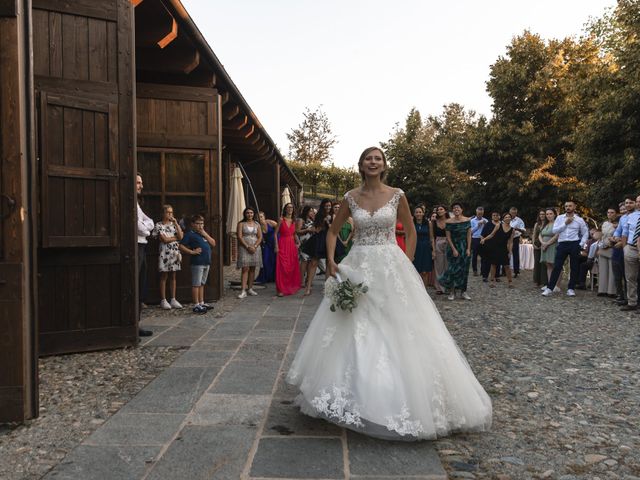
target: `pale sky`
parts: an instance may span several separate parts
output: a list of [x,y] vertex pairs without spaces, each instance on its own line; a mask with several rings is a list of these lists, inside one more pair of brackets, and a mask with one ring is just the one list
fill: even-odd
[[364,148],[388,139],[396,123],[403,123],[411,107],[417,107],[424,116],[441,113],[443,104],[456,102],[485,115],[491,115],[491,100],[485,89],[490,66],[506,49],[512,38],[527,29],[546,38],[560,38],[580,34],[589,16],[601,16],[605,9],[615,5],[615,0],[452,0],[448,2],[420,0],[315,0],[239,0],[220,2],[209,0],[181,0],[239,89],[283,154],[288,155],[287,133],[300,124],[305,106],[313,109],[320,104],[330,120],[339,142],[333,152],[335,165],[353,166]]

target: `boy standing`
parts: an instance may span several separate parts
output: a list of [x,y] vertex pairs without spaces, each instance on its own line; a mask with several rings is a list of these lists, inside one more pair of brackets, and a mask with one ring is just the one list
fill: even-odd
[[216,246],[216,242],[204,229],[204,218],[200,215],[195,215],[192,219],[192,229],[186,232],[179,245],[180,251],[191,256],[192,296],[194,305],[193,310],[194,313],[206,313],[207,309],[204,303],[204,286],[207,280],[210,267],[211,257],[211,248]]

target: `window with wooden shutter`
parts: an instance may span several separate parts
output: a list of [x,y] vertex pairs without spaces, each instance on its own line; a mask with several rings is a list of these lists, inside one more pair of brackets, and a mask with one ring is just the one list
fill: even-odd
[[40,142],[42,178],[41,193],[41,217],[42,247],[101,247],[118,245],[117,226],[118,199],[117,118],[117,104],[74,96],[42,92],[40,100]]

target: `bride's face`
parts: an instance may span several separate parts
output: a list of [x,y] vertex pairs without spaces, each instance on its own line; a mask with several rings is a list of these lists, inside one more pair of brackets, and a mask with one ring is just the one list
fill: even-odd
[[364,173],[365,177],[379,177],[385,170],[385,165],[383,157],[381,151],[377,150],[373,150],[365,157],[359,169]]

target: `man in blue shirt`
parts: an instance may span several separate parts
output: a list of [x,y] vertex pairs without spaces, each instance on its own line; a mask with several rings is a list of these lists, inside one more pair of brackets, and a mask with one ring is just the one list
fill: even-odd
[[206,313],[207,309],[204,303],[204,286],[207,280],[209,272],[211,260],[211,248],[216,246],[216,242],[204,229],[204,218],[200,215],[195,215],[192,220],[192,226],[190,230],[185,233],[179,247],[182,252],[191,256],[192,296],[194,304],[193,313]]
[[616,229],[612,238],[613,245],[612,260],[613,273],[618,293],[616,301],[620,306],[627,305],[626,288],[627,290],[624,267],[624,253],[623,251],[624,245],[621,240],[622,233],[627,221],[629,215],[635,210],[636,204],[634,195],[626,195],[624,199],[623,206],[624,211],[619,219],[618,227]]
[[637,208],[640,204],[640,195],[635,200],[636,210],[630,213],[627,217],[622,231],[621,240],[624,246],[624,268],[627,287],[626,291],[627,295],[628,305],[621,307],[622,311],[638,310],[638,276],[640,269],[640,258],[638,252],[638,242],[640,239],[640,209]]
[[477,261],[480,246],[481,234],[484,227],[489,221],[483,217],[485,207],[479,206],[476,209],[476,216],[470,219],[471,226],[472,240],[471,248],[472,252],[472,267],[474,276],[478,276]]

